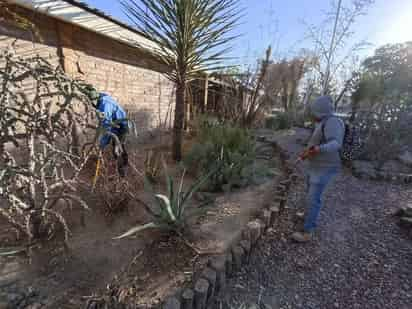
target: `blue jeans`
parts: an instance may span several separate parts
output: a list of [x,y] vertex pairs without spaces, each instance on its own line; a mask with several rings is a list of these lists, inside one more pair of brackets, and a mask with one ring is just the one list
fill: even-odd
[[322,205],[322,196],[327,186],[330,182],[339,172],[339,168],[332,168],[327,170],[319,175],[313,176],[309,176],[308,183],[307,200],[307,204],[308,210],[305,218],[304,229],[305,232],[312,232],[317,226],[317,222]]

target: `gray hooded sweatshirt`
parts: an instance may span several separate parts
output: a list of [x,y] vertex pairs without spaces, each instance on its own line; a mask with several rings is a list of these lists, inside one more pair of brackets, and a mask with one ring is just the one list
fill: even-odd
[[308,160],[308,171],[310,176],[320,176],[327,170],[334,168],[341,168],[341,160],[339,151],[342,147],[345,131],[345,126],[342,120],[334,116],[334,110],[332,98],[329,96],[321,96],[310,105],[310,111],[313,116],[321,121],[317,124],[313,134],[309,142],[309,147],[317,145],[320,146],[320,153],[316,156]]

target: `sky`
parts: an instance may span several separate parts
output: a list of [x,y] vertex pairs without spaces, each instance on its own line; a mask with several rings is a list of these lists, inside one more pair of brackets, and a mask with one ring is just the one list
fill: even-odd
[[[250,63],[263,54],[268,45],[271,44],[276,56],[281,58],[291,56],[302,48],[309,48],[309,42],[305,40],[307,29],[304,22],[311,24],[319,24],[324,17],[324,13],[330,9],[331,0],[239,0],[239,4],[244,10],[242,21],[237,30],[242,35],[234,43],[233,55],[242,63]],[[360,41],[365,40],[372,44],[367,50],[362,52],[363,57],[372,54],[375,48],[388,43],[394,43],[412,41],[412,0],[375,0],[374,4],[369,8],[367,15],[359,18],[354,27],[355,33],[352,40],[353,44]],[[124,22],[129,23],[128,19],[123,13],[118,0],[84,0],[88,4],[101,10]],[[353,0],[343,0],[345,4]]]

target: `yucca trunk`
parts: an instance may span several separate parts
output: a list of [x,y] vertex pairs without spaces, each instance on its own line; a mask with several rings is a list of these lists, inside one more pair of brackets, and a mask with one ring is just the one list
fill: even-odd
[[176,83],[176,99],[174,120],[173,139],[173,158],[177,161],[181,161],[182,157],[182,147],[183,129],[185,113],[186,91],[185,92],[186,84],[185,78]]

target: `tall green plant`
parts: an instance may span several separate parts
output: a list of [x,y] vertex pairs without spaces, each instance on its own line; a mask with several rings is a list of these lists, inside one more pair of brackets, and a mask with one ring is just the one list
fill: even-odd
[[222,68],[221,64],[230,48],[228,44],[236,37],[232,33],[239,20],[238,0],[166,0],[162,1],[154,0],[123,0],[121,3],[125,12],[137,29],[154,43],[153,56],[170,69],[165,75],[176,84],[176,100],[174,120],[173,149],[174,160],[181,161],[182,138],[187,84],[190,80],[198,77],[202,72],[215,70]]
[[252,163],[255,157],[254,151],[255,147],[254,143],[247,130],[225,123],[218,123],[201,120],[195,144],[187,155],[184,160],[185,165],[191,170],[201,175],[219,166],[219,170],[208,179],[207,186],[209,190],[216,191],[224,189],[224,185],[235,186],[240,186],[245,179],[244,174],[244,168]]

